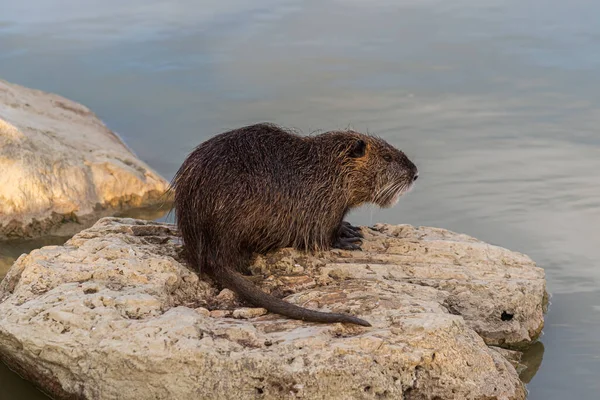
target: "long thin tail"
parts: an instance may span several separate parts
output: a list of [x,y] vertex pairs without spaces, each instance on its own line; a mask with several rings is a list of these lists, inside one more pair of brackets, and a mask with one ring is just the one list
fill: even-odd
[[346,314],[321,312],[300,307],[282,300],[266,293],[261,290],[240,274],[227,268],[219,270],[218,277],[222,284],[234,291],[243,298],[253,304],[264,308],[271,312],[283,315],[292,318],[306,321],[330,323],[338,322],[351,323],[366,326],[372,326],[368,322],[359,318]]

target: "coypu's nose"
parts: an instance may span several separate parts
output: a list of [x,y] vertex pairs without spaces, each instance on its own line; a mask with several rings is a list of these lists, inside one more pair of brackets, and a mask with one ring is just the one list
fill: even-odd
[[419,174],[420,173],[416,172],[413,177],[413,182],[417,180],[419,176]]

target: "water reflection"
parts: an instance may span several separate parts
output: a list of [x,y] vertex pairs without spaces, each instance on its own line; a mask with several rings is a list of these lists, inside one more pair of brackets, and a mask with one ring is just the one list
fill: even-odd
[[32,250],[45,246],[56,245],[61,245],[69,239],[69,237],[45,237],[40,239],[28,240],[18,240],[0,241],[0,279],[4,278],[9,269],[17,258],[23,254],[27,254]]
[[14,400],[18,399],[37,400],[46,400],[50,397],[48,397],[40,391],[35,388],[31,383],[21,378],[6,367],[7,366],[0,361],[0,387],[3,389],[0,398]]
[[544,352],[544,346],[542,342],[536,342],[525,350],[522,356],[520,361],[526,368],[521,372],[519,376],[522,381],[526,384],[530,383],[533,378],[538,371],[541,366],[543,358]]

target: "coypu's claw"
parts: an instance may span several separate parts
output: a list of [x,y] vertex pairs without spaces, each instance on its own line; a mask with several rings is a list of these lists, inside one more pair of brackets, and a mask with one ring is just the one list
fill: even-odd
[[359,244],[354,244],[357,242],[362,242],[360,238],[346,238],[338,237],[336,241],[333,243],[332,247],[334,248],[346,250],[361,250],[361,248]]
[[347,250],[361,250],[360,245],[362,242],[363,235],[360,231],[360,228],[356,227],[345,221],[343,221],[339,229],[339,233],[337,238],[332,247]]
[[356,227],[345,221],[341,223],[340,230],[340,235],[341,237],[350,238],[363,238],[364,236],[361,232],[359,227]]

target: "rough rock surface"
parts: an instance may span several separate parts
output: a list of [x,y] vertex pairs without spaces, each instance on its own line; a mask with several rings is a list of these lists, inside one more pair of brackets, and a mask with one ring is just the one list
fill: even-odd
[[137,158],[116,135],[111,131],[86,107],[62,97],[0,81],[0,239],[8,237],[33,237],[51,234],[67,235],[83,228],[77,226],[88,226],[101,215],[106,215],[129,208],[146,206],[160,202],[168,183]]
[[291,398],[322,399],[525,399],[525,390],[512,364],[496,346],[520,346],[537,338],[542,328],[546,294],[544,272],[526,256],[478,241],[472,237],[434,228],[381,225],[363,229],[366,238],[362,251],[351,252],[338,250],[309,255],[286,248],[255,260],[252,279],[265,290],[298,304],[324,310],[353,313],[373,323],[371,328],[339,324],[327,325],[290,320],[240,303],[232,292],[215,288],[208,279],[201,279],[180,262],[181,248],[173,226],[128,219],[104,218],[87,230],[80,232],[63,246],[48,246],[19,257],[0,286],[0,358],[48,392],[60,398],[111,399],[274,399]]

